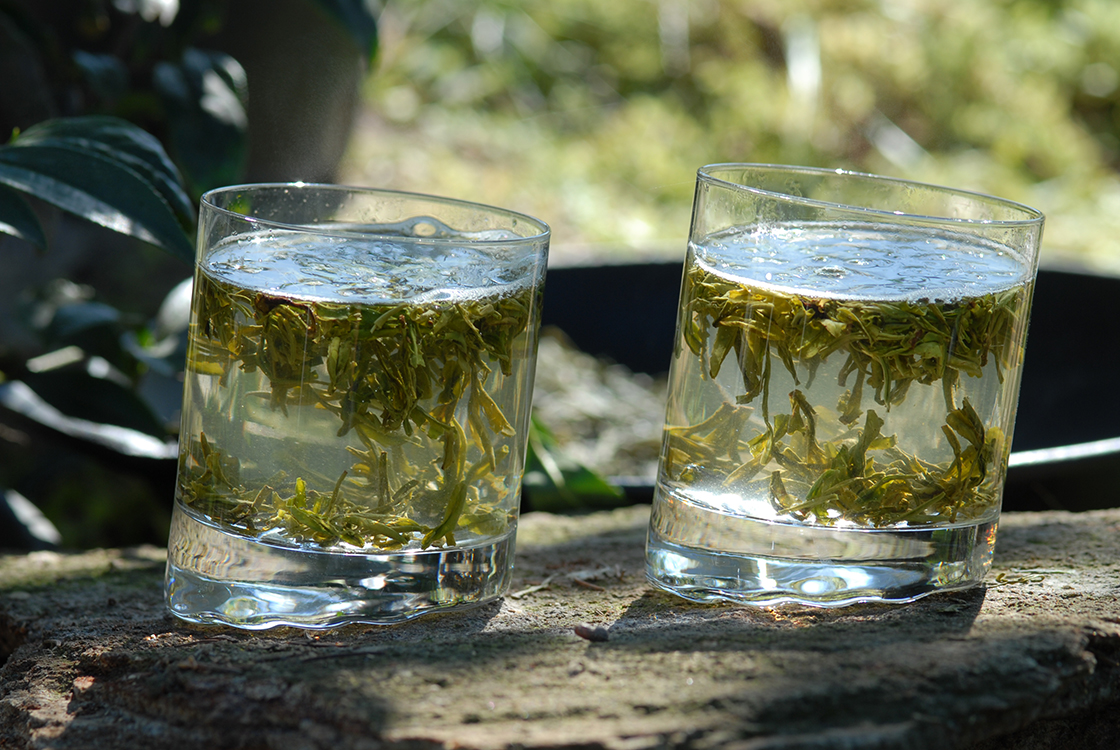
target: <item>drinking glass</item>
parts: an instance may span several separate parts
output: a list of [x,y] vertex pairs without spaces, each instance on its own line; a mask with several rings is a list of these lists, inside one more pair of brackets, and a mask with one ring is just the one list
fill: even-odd
[[768,165],[722,164],[699,169],[670,376],[666,419],[647,545],[647,574],[652,584],[690,599],[837,607],[863,601],[908,602],[936,591],[975,586],[990,568],[1012,435],[1043,216],[1025,205],[970,192],[844,171]]
[[472,203],[400,192],[297,183],[237,186],[211,191],[202,197],[180,436],[180,453],[165,594],[171,612],[184,620],[256,629],[282,625],[319,628],[351,623],[393,623],[432,611],[482,603],[503,594],[510,582],[550,228],[532,217]]

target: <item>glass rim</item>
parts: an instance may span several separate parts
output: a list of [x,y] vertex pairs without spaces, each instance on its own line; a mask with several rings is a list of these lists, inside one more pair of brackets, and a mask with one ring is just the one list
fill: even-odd
[[[837,209],[898,220],[905,219],[929,222],[971,225],[1018,227],[1043,224],[1045,219],[1043,212],[1024,203],[972,190],[944,186],[930,183],[851,170],[762,163],[728,162],[709,164],[698,168],[698,178],[734,189],[769,197],[789,203],[814,207]],[[810,198],[735,182],[717,176],[717,171],[730,171],[736,169],[753,169],[778,173],[801,174],[825,177],[853,177],[869,181],[909,188],[917,188],[934,193],[958,196],[989,205],[995,205],[1023,214],[1025,218],[988,219],[946,216],[906,212]]]
[[433,204],[480,210],[493,215],[500,215],[525,222],[537,231],[533,234],[508,238],[489,239],[409,236],[402,238],[411,242],[421,242],[427,244],[481,244],[503,246],[551,239],[551,227],[544,221],[522,212],[473,201],[430,194],[392,189],[313,182],[294,181],[290,182],[256,182],[230,185],[209,189],[199,198],[202,206],[230,218],[259,226],[289,231],[337,237],[402,239],[400,235],[370,231],[354,231],[313,224],[288,223],[241,213],[216,204],[213,199],[220,194],[242,191],[291,189],[335,193],[393,196],[429,202]]

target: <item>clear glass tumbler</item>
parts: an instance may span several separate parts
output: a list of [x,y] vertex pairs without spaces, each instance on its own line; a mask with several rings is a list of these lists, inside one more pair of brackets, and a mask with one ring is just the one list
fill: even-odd
[[647,545],[647,574],[652,584],[690,599],[837,606],[866,601],[908,602],[936,591],[975,586],[990,568],[1012,434],[1043,216],[1029,207],[980,194],[844,171],[726,163],[700,168],[681,294],[662,450]]
[[502,595],[510,582],[550,228],[536,219],[500,209],[452,200],[397,192],[303,184],[263,184],[218,189],[202,197],[180,440],[180,454],[166,583],[170,612],[185,620],[256,629],[282,625],[317,628],[353,623],[393,623],[431,611],[481,603]]

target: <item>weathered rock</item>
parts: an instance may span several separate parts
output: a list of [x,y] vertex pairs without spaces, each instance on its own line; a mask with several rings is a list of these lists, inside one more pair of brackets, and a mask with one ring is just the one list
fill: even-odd
[[1120,739],[1120,512],[1005,514],[993,571],[984,589],[938,595],[907,606],[859,606],[840,610],[764,609],[687,603],[651,589],[644,581],[642,552],[647,506],[577,518],[528,514],[521,527],[514,592],[500,603],[394,627],[352,627],[316,633],[285,629],[257,633],[182,624],[165,613],[161,597],[163,550],[147,548],[64,555],[39,552],[0,561],[0,747],[27,748],[515,748],[727,748],[737,750],[812,748],[1013,748],[1115,748]]

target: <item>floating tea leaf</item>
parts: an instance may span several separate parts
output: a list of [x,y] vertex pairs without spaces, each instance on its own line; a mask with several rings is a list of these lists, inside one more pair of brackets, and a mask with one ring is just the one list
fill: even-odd
[[[765,469],[766,495],[778,515],[828,525],[842,523],[873,527],[950,522],[981,517],[999,502],[989,478],[1006,465],[1007,444],[998,428],[986,425],[967,395],[961,398],[961,372],[972,378],[1002,378],[1021,364],[1020,332],[1031,290],[1025,285],[942,302],[925,299],[877,300],[819,296],[750,284],[717,274],[698,263],[689,263],[683,288],[678,357],[696,357],[699,376],[720,383],[725,401],[695,424],[668,424],[663,470],[670,481],[695,485],[700,474],[719,479],[723,488],[740,487]],[[941,432],[954,458],[938,463],[901,450],[897,435],[881,433],[891,415],[913,395],[914,386],[939,386],[945,406]],[[815,402],[814,379],[831,357],[841,358],[836,382],[846,390],[830,404]],[[781,371],[795,387],[787,391],[789,412],[773,413],[778,403],[771,391]],[[726,392],[728,380],[719,375],[729,367],[738,367],[736,393]],[[747,422],[756,406],[760,421]]]
[[[506,493],[521,471],[510,456],[517,431],[489,387],[505,387],[516,359],[524,359],[526,334],[539,302],[528,287],[494,296],[411,304],[393,303],[353,305],[293,298],[240,287],[203,273],[198,276],[188,376],[213,376],[228,410],[242,409],[242,399],[260,399],[295,439],[290,471],[265,481],[249,479],[243,463],[202,433],[182,451],[178,496],[188,505],[219,524],[242,532],[273,531],[297,542],[328,546],[341,542],[359,548],[398,549],[411,543],[455,545],[456,533],[496,534],[508,527],[509,513],[485,498]],[[301,455],[300,420],[309,420],[308,409],[333,416],[350,463],[338,476],[324,476],[315,460]],[[262,423],[245,427],[244,445],[265,439],[254,433],[273,433],[279,428]],[[268,391],[239,392],[249,374],[260,374]]]

